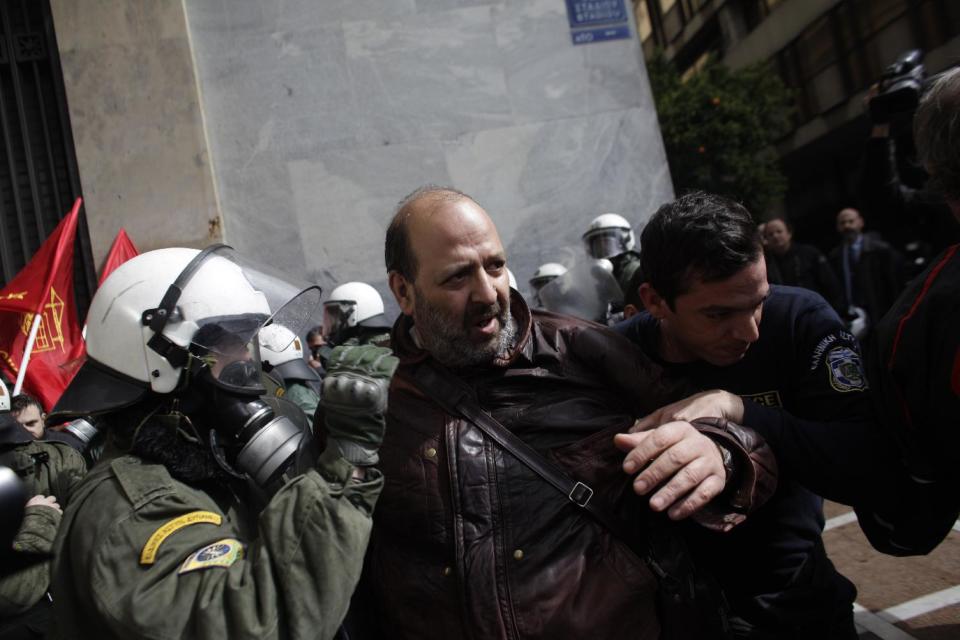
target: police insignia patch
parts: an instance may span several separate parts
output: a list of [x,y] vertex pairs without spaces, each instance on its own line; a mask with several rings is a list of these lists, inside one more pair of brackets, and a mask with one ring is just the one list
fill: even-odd
[[841,346],[834,348],[827,353],[825,360],[829,374],[831,387],[840,392],[862,391],[867,389],[868,385],[859,355],[850,348]]
[[219,526],[222,520],[221,515],[208,511],[194,511],[178,517],[169,521],[155,531],[150,537],[141,551],[140,564],[147,565],[154,563],[160,546],[164,541],[174,533],[187,526],[204,523]]
[[209,545],[191,554],[183,563],[178,571],[178,575],[197,570],[213,567],[220,567],[227,568],[243,556],[243,544],[238,540],[231,538],[225,538]]

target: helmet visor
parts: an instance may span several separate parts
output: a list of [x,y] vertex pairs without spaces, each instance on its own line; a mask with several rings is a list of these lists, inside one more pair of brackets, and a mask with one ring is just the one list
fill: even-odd
[[291,331],[285,335],[285,344],[270,345],[277,351],[286,348],[295,337],[308,328],[319,313],[321,291],[319,287],[282,274],[272,268],[240,256],[230,247],[223,247],[213,252],[201,263],[185,286],[175,313],[197,325],[197,330],[190,339],[193,344],[206,350],[224,354],[236,352],[240,345],[250,345],[261,328],[270,324],[279,324]]
[[260,387],[260,367],[257,335],[262,327],[276,323],[290,330],[272,333],[276,337],[270,347],[276,351],[282,351],[303,331],[313,324],[320,310],[321,288],[284,275],[271,268],[240,256],[229,247],[221,247],[209,253],[188,277],[171,320],[191,321],[197,327],[191,338],[192,351],[206,360],[215,378],[233,387],[250,388]]
[[603,229],[584,238],[587,254],[594,259],[600,259],[609,258],[625,251],[624,230],[617,228]]

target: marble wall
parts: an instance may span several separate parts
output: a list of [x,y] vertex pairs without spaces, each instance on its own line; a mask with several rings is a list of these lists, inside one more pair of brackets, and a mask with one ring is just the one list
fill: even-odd
[[450,184],[473,195],[493,216],[508,250],[509,263],[523,289],[539,262],[569,260],[581,254],[580,236],[591,218],[605,211],[619,212],[638,225],[661,203],[672,197],[672,189],[643,62],[635,34],[628,40],[573,46],[563,0],[184,0],[227,242],[293,273],[304,273],[326,288],[347,280],[367,280],[387,294],[382,253],[384,230],[397,200],[424,183]]
[[194,66],[182,0],[151,0],[147,2],[120,0],[50,0],[52,10],[94,256],[98,267],[119,229],[123,226],[141,251],[168,246],[203,246],[221,239],[221,223],[205,137]]
[[384,230],[398,200],[424,183],[450,184],[473,195],[493,216],[508,250],[509,264],[524,291],[536,265],[546,261],[569,262],[582,254],[580,236],[590,219],[601,212],[618,211],[637,225],[673,193],[637,38],[576,46],[572,45],[564,0],[51,0],[95,254],[100,259],[121,225],[142,249],[174,245],[202,246],[221,239],[290,273],[302,274],[328,288],[349,280],[367,280],[380,289],[389,305],[382,256]]

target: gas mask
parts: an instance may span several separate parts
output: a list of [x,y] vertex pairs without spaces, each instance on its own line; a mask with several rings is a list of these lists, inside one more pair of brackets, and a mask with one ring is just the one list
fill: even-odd
[[224,469],[262,484],[279,474],[301,440],[301,429],[275,413],[259,396],[264,393],[257,336],[261,328],[276,323],[290,329],[292,337],[316,324],[320,309],[320,287],[297,282],[267,266],[245,258],[226,245],[214,245],[201,251],[178,248],[156,250],[135,257],[114,270],[95,295],[88,314],[87,359],[53,411],[55,417],[62,420],[109,413],[157,402],[188,417],[196,426],[196,434],[184,434],[201,439]]
[[261,382],[261,371],[254,359],[238,359],[221,367],[218,362],[212,365],[210,356],[193,359],[189,393],[193,399],[183,407],[187,412],[194,414],[199,424],[206,426],[206,436],[215,459],[222,468],[234,477],[247,476],[262,488],[270,485],[291,463],[308,434],[286,417],[276,415],[272,407],[260,397],[266,392]]
[[[225,471],[236,477],[248,477],[261,487],[267,486],[289,466],[309,433],[275,411],[261,396],[265,394],[257,336],[262,327],[275,323],[292,328],[290,339],[312,322],[312,316],[318,312],[321,293],[318,287],[297,287],[281,276],[241,258],[226,248],[211,248],[197,255],[169,288],[159,307],[144,312],[144,321],[155,332],[146,345],[175,365],[182,361],[186,371],[181,380],[182,411],[197,421],[200,437],[205,438],[216,461]],[[186,348],[180,347],[174,338],[182,325],[195,326]],[[208,297],[189,304],[186,299],[195,286]]]

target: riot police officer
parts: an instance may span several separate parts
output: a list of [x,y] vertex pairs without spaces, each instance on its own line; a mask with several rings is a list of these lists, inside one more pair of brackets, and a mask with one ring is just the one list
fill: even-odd
[[337,287],[332,291],[329,299],[324,302],[324,330],[328,341],[331,346],[372,344],[383,345],[388,344],[390,325],[384,314],[384,304],[378,292],[371,285],[361,282],[348,282]]
[[[0,577],[0,638],[39,638],[44,636],[51,621],[52,603],[48,596],[50,584],[50,553],[70,492],[87,470],[84,461],[79,453],[65,443],[38,441],[10,414],[10,397],[4,384],[0,379],[0,464],[12,470],[20,479],[28,497],[19,526],[14,522],[8,524],[17,529],[10,548],[3,550],[2,573]],[[12,517],[10,513],[2,513],[4,519]]]
[[330,638],[337,632],[359,574],[370,530],[371,511],[382,487],[382,475],[374,468],[382,435],[386,388],[397,362],[387,350],[374,347],[339,349],[332,354],[321,410],[327,443],[318,459],[307,431],[265,401],[257,334],[269,322],[299,333],[319,309],[320,289],[301,285],[246,260],[222,244],[204,250],[164,249],[143,254],[122,265],[102,284],[90,306],[87,340],[88,359],[51,413],[52,422],[83,414],[98,416],[106,425],[109,440],[102,460],[75,489],[55,547],[55,637],[185,637]]
[[596,260],[608,259],[627,251],[633,250],[635,246],[635,236],[630,224],[625,218],[615,213],[605,213],[592,220],[582,237],[588,256]]
[[301,409],[311,420],[317,408],[322,381],[316,370],[309,366],[304,358],[303,347],[300,337],[295,335],[287,328],[277,324],[272,324],[263,328],[259,334],[261,360],[265,373],[276,386],[273,390],[275,396],[281,396]]
[[567,269],[564,265],[553,262],[548,262],[539,266],[529,281],[535,300],[537,306],[542,307],[543,305],[539,297],[539,293],[542,288],[550,282],[566,273]]

